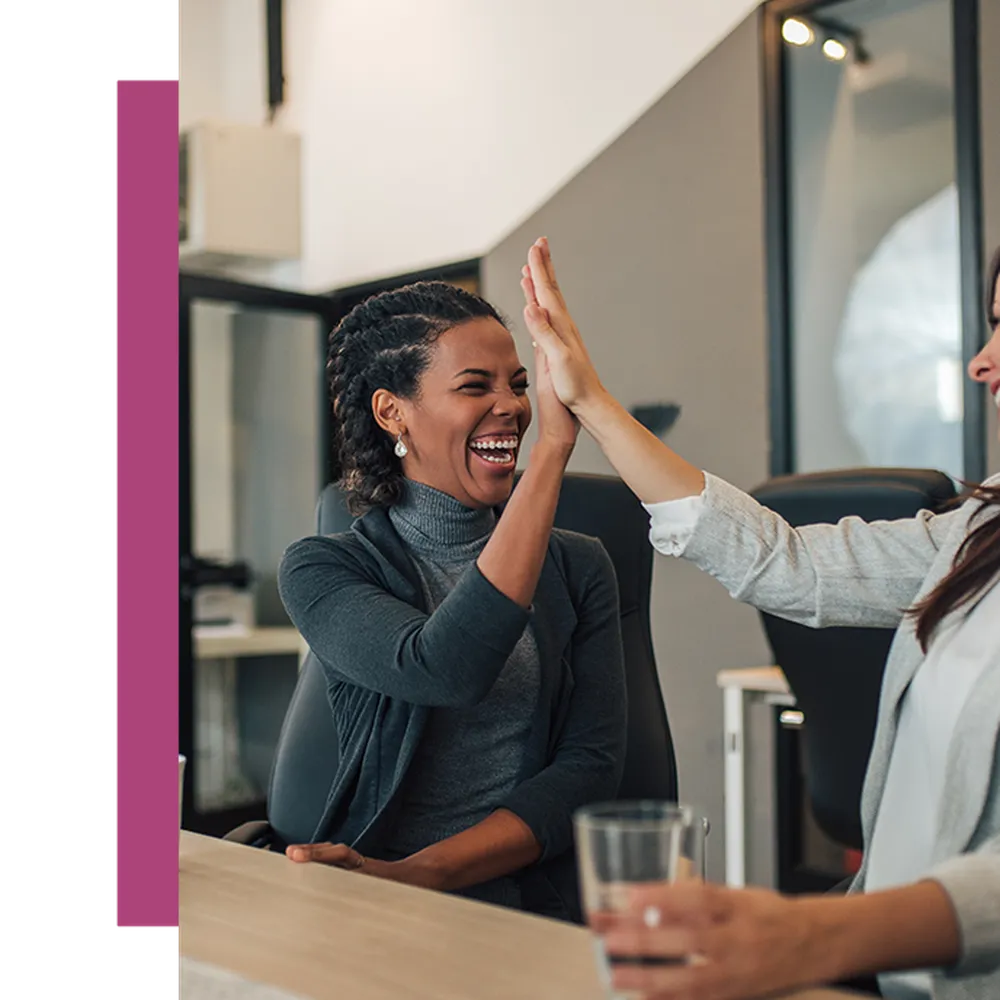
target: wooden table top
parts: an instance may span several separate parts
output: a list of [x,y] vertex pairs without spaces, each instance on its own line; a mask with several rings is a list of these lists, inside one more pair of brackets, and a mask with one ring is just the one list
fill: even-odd
[[[604,1000],[597,976],[591,938],[585,928],[319,865],[296,865],[281,855],[182,831],[179,864],[180,948],[183,956],[304,997],[361,1000],[507,1000],[543,997],[547,1000]],[[834,1000],[851,996],[840,991],[816,990],[794,995],[796,1000]]]

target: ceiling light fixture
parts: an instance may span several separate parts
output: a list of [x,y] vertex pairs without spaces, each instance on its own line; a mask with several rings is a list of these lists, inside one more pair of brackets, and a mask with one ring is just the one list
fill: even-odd
[[845,59],[848,53],[846,46],[840,41],[834,38],[827,38],[822,45],[822,52],[830,61],[841,61]]
[[815,34],[812,28],[805,22],[796,18],[787,18],[782,25],[782,36],[787,43],[802,46],[811,44],[815,38]]

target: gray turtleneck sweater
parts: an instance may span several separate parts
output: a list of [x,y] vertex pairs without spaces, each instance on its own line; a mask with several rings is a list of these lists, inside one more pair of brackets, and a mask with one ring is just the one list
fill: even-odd
[[[516,785],[538,698],[540,671],[538,650],[529,624],[523,632],[487,697],[471,708],[434,708],[403,785],[399,813],[385,851],[390,856],[406,856],[458,833],[485,819]],[[416,565],[429,611],[435,610],[482,551],[496,523],[493,509],[469,509],[447,494],[408,480],[403,501],[389,509],[390,519]],[[510,878],[475,887],[475,896],[514,907],[519,905],[517,884]]]

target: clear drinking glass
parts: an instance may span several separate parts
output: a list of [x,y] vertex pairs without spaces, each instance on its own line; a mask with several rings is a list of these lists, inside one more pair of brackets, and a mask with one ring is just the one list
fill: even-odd
[[[626,908],[631,890],[639,884],[670,883],[685,879],[704,879],[705,842],[709,824],[689,807],[675,803],[651,801],[601,803],[579,810],[574,817],[577,857],[584,914],[620,910]],[[632,1000],[633,994],[617,992],[611,988],[611,965],[622,961],[642,965],[669,964],[679,960],[653,956],[633,956],[611,959],[605,954],[601,940],[595,936],[595,953],[600,974],[608,996],[614,1000]]]

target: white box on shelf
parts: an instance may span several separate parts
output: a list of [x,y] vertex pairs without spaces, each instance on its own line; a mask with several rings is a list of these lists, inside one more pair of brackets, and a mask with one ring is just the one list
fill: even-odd
[[207,122],[190,127],[180,135],[179,192],[179,255],[182,266],[209,268],[235,262],[291,260],[301,257],[300,136],[274,127]]

